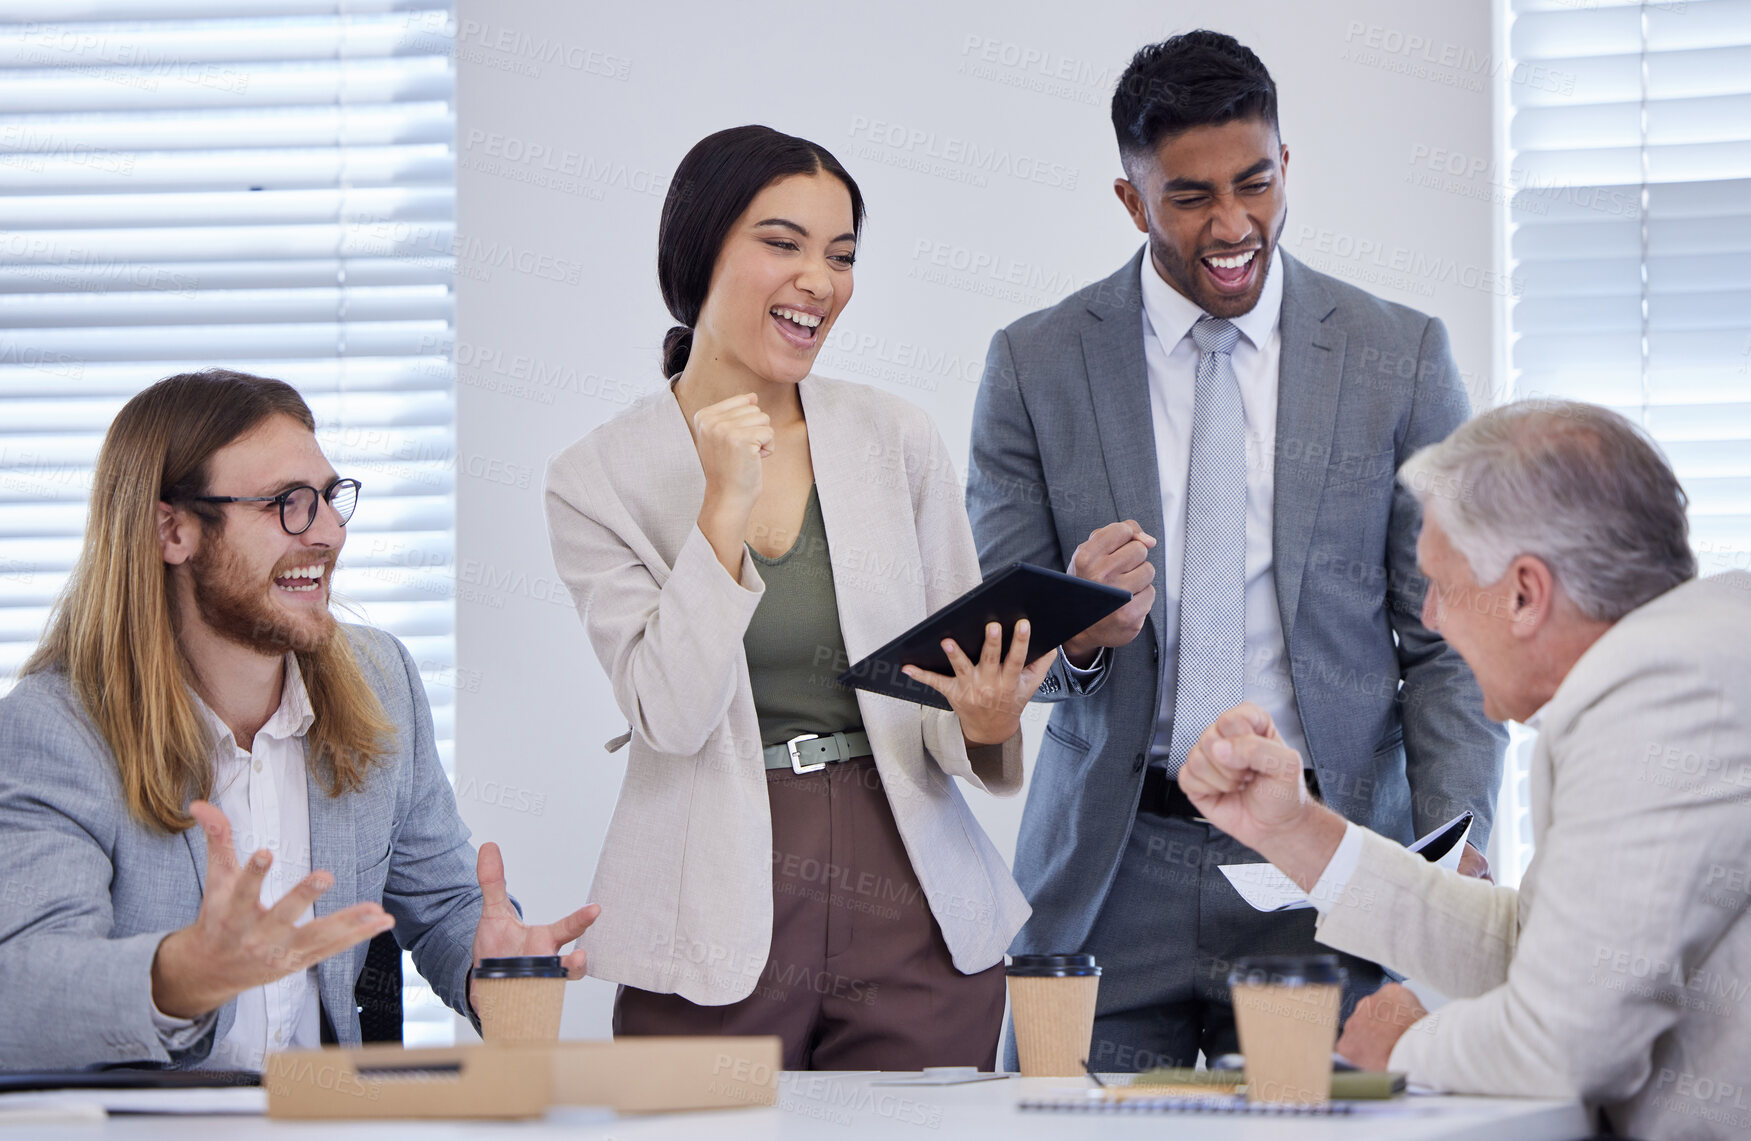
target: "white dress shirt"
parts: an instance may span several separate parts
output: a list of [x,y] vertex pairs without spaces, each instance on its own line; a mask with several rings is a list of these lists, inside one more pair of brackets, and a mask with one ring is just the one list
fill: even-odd
[[1336,906],[1346,892],[1360,860],[1365,829],[1352,822],[1346,821],[1345,833],[1338,847],[1309,894],[1309,899],[1322,916]]
[[[1281,262],[1275,255],[1258,303],[1249,312],[1231,320],[1240,333],[1231,358],[1243,405],[1247,449],[1246,542],[1244,601],[1244,697],[1270,713],[1284,741],[1311,767],[1295,697],[1275,587],[1272,530],[1274,511],[1274,463],[1281,338],[1280,322],[1283,292]],[[1186,512],[1198,352],[1190,329],[1206,313],[1163,280],[1148,257],[1141,266],[1144,349],[1162,506],[1163,529],[1158,538],[1162,572],[1153,584],[1164,603],[1164,621],[1158,633],[1162,662],[1157,731],[1151,747],[1151,763],[1166,764],[1169,758],[1177,672],[1179,594],[1186,532]],[[1104,651],[1085,671],[1065,663],[1079,689],[1105,661]]]
[[[214,794],[211,799],[230,822],[237,861],[242,866],[259,848],[271,851],[275,858],[262,884],[261,903],[269,908],[312,871],[305,738],[315,718],[294,654],[285,655],[285,677],[279,707],[255,735],[251,751],[239,747],[232,732],[197,695],[194,701],[216,738]],[[320,1046],[320,1018],[316,969],[312,967],[237,995],[234,1022],[201,1065],[205,1068],[262,1070],[267,1052]],[[217,1018],[217,1011],[195,1020],[172,1018],[155,1011],[155,1019],[167,1047],[183,1050],[197,1042]],[[307,909],[298,923],[308,922],[314,911]]]

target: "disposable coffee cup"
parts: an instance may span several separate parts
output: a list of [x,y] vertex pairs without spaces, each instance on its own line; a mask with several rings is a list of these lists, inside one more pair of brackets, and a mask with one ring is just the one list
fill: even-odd
[[1100,972],[1093,956],[1085,954],[1015,955],[1006,971],[1021,1074],[1025,1077],[1068,1077],[1085,1075],[1084,1061],[1089,1058]]
[[557,1042],[559,1034],[567,974],[559,956],[532,956],[524,957],[485,958],[473,969],[472,1004],[480,1019],[483,1040],[490,1042],[511,1043]]
[[1332,1061],[1346,972],[1332,955],[1249,957],[1236,962],[1229,979],[1249,1101],[1300,1104],[1324,1104],[1330,1100]]

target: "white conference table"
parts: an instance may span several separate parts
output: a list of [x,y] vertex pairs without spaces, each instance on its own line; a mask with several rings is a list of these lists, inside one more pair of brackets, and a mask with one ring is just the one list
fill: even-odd
[[540,1122],[401,1121],[291,1122],[254,1117],[112,1116],[104,1124],[38,1124],[19,1128],[40,1137],[91,1137],[95,1128],[106,1137],[187,1141],[191,1134],[268,1141],[399,1141],[560,1136],[618,1141],[799,1141],[930,1138],[1006,1141],[1088,1141],[1133,1138],[1244,1141],[1575,1141],[1592,1133],[1580,1105],[1574,1101],[1460,1097],[1411,1097],[1358,1105],[1355,1116],[1271,1117],[1174,1113],[1149,1115],[1020,1111],[1018,1101],[1078,1092],[1087,1086],[1072,1079],[1020,1078],[951,1086],[872,1085],[878,1074],[788,1073],[782,1076],[777,1107],[647,1115],[620,1115],[604,1110],[558,1107]]

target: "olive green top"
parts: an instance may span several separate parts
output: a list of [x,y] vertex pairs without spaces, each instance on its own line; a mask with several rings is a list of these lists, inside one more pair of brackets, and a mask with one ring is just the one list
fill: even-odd
[[778,744],[802,734],[861,730],[862,722],[854,691],[833,680],[849,665],[840,626],[826,534],[816,489],[811,485],[801,530],[791,549],[774,559],[748,548],[766,588],[746,629],[743,641],[763,746]]

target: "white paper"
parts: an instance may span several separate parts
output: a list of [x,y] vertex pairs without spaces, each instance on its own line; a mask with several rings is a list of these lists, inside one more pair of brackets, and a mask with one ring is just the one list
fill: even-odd
[[265,1091],[258,1087],[225,1088],[72,1090],[18,1092],[0,1095],[0,1123],[26,1120],[26,1115],[46,1115],[36,1119],[86,1120],[96,1114],[215,1114],[259,1116],[265,1114]]
[[1257,911],[1270,912],[1304,909],[1313,906],[1306,894],[1299,889],[1289,877],[1269,863],[1234,865],[1219,865],[1219,869],[1245,901]]
[[56,1099],[43,1100],[34,1092],[0,1096],[0,1127],[30,1124],[91,1122],[101,1123],[107,1118],[101,1106],[82,1104]]
[[1003,1080],[1012,1076],[1006,1072],[982,1072],[971,1066],[963,1067],[929,1067],[918,1073],[890,1074],[872,1081],[870,1085],[895,1086],[943,1086],[975,1083],[994,1080]]
[[[1219,865],[1219,869],[1245,901],[1257,911],[1270,912],[1304,909],[1313,906],[1306,894],[1286,875],[1269,863]],[[1459,840],[1435,862],[1436,866],[1456,871],[1471,827],[1469,821]],[[1438,837],[1458,824],[1467,814],[1462,813],[1414,842],[1407,850],[1420,852]]]

